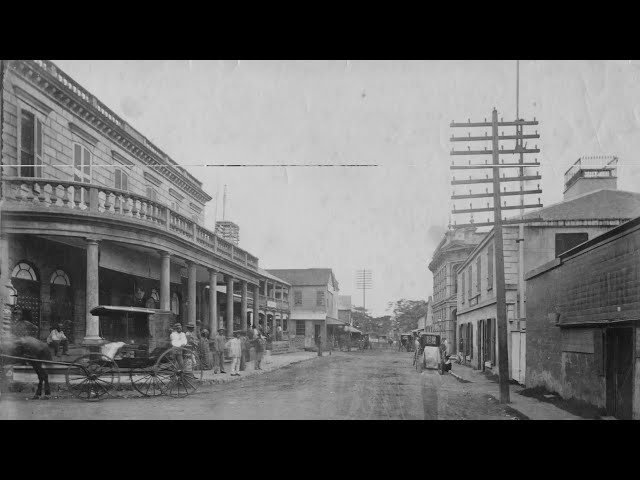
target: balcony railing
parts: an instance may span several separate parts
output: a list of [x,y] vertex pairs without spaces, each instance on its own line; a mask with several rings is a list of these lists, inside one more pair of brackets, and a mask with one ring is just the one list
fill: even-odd
[[187,218],[160,203],[151,200],[146,197],[121,190],[84,183],[25,177],[5,177],[3,184],[4,197],[9,201],[25,204],[35,204],[54,209],[92,212],[98,216],[120,216],[156,225],[197,244],[218,255],[255,270],[258,268],[258,259]]

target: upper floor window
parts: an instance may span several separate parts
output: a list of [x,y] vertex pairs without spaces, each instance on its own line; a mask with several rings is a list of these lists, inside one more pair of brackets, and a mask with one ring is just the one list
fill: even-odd
[[128,174],[124,172],[121,168],[116,168],[115,171],[115,188],[127,191],[128,189]]
[[476,271],[477,283],[477,291],[479,295],[481,292],[481,256],[478,256],[476,264],[476,268],[477,272]]
[[456,266],[452,266],[452,276],[453,280],[452,285],[453,290],[452,294],[455,295],[457,294],[457,275],[458,267]]
[[325,306],[325,291],[323,290],[318,290],[317,292],[316,301],[316,305],[319,306]]
[[563,253],[588,240],[588,233],[557,233],[555,236],[555,256],[557,257]]
[[298,290],[295,290],[294,293],[294,305],[302,305],[302,291]]
[[472,281],[473,275],[473,269],[472,265],[470,265],[468,271],[468,296],[470,300],[473,295],[473,285]]
[[153,201],[157,201],[157,194],[156,190],[150,187],[147,187],[146,190],[146,195],[149,200]]
[[178,202],[172,201],[170,205],[172,210],[176,211],[174,212],[179,212],[179,206]]
[[465,276],[463,271],[460,276],[461,282],[461,287],[460,292],[461,290],[461,302],[464,303],[465,301]]
[[19,135],[20,140],[19,159],[20,164],[19,175],[25,177],[42,177],[42,159],[43,141],[42,122],[32,113],[26,110],[20,110]]
[[91,168],[92,164],[91,159],[91,153],[85,146],[75,143],[74,146],[74,182],[91,183]]

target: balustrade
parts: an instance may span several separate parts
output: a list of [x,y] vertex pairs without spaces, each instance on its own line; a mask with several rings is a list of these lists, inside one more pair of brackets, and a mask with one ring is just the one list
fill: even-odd
[[258,259],[183,216],[167,207],[144,196],[137,195],[126,191],[78,182],[26,177],[5,177],[3,188],[8,201],[54,208],[92,212],[99,216],[120,216],[153,224],[186,238],[209,250],[255,270],[258,268]]

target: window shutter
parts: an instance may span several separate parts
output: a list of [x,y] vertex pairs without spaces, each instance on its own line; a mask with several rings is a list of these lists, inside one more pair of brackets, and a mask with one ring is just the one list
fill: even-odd
[[116,169],[115,172],[115,188],[118,189],[122,189],[122,173],[120,169]]
[[35,136],[35,165],[36,163],[35,172],[36,177],[42,177],[42,161],[43,153],[42,155],[43,146],[43,142],[42,123],[39,118],[36,117],[35,128],[36,129]]
[[122,178],[122,186],[121,188],[126,191],[128,191],[128,176],[126,173],[122,172],[121,174]]

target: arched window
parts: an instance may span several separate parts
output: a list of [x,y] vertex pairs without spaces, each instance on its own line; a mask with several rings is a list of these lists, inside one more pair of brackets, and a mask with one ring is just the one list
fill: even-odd
[[171,312],[175,314],[175,315],[179,315],[180,313],[180,303],[178,295],[174,292],[172,295],[171,300]]
[[32,266],[25,262],[19,262],[14,268],[12,272],[12,278],[27,279],[25,280],[39,281],[38,277],[35,271]]
[[68,276],[63,270],[59,269],[58,269],[53,272],[53,273],[51,277],[50,283],[59,285],[70,286],[70,280]]

